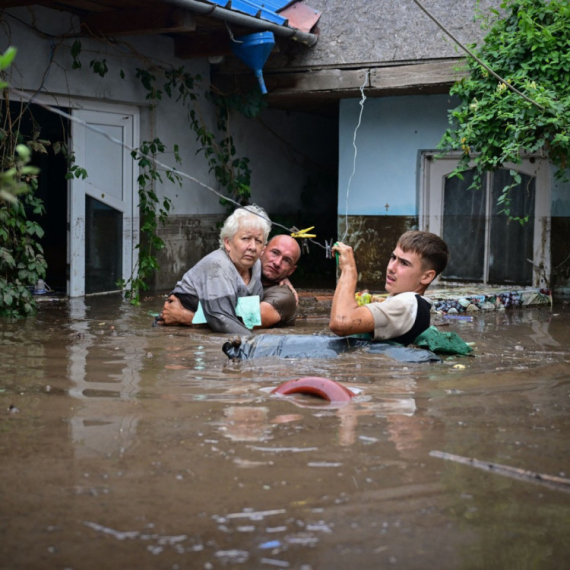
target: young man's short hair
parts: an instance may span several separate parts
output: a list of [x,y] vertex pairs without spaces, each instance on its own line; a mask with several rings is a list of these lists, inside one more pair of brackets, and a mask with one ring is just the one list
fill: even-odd
[[435,270],[437,275],[444,271],[449,259],[449,250],[445,241],[438,236],[429,232],[414,230],[410,230],[402,235],[399,239],[397,245],[402,251],[415,253],[422,259],[422,263],[426,268]]

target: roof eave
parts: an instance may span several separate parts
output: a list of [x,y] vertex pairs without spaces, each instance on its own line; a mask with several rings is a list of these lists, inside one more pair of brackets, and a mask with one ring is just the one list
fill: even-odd
[[250,28],[259,31],[271,31],[277,36],[297,41],[306,45],[312,48],[317,42],[319,35],[292,28],[287,25],[279,25],[256,17],[241,13],[213,4],[203,2],[196,0],[159,0],[164,3],[177,6],[202,15],[208,16],[222,20],[226,22]]

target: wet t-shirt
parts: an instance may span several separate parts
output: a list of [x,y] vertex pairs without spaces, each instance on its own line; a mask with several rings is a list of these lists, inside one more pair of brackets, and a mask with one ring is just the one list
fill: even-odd
[[374,321],[374,340],[391,340],[406,345],[411,343],[430,326],[430,319],[431,301],[413,292],[407,292],[387,297],[385,301],[363,305],[371,311]]
[[263,296],[263,288],[261,284],[261,265],[259,260],[253,265],[250,282],[246,285],[230,258],[224,250],[219,249],[206,256],[190,269],[177,284],[171,293],[188,302],[182,304],[189,310],[196,311],[199,300],[209,326],[215,332],[250,335],[251,331],[246,328],[236,315],[235,310],[238,298],[255,295]]
[[295,321],[297,314],[297,305],[295,297],[292,291],[287,286],[272,285],[268,286],[264,286],[264,291],[262,301],[271,304],[280,315],[281,319],[275,326],[278,327],[295,325]]

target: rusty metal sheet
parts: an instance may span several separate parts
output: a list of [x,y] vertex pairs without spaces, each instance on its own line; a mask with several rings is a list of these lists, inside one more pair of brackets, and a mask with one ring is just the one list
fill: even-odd
[[280,11],[279,14],[288,20],[289,27],[295,28],[308,33],[316,25],[322,13],[304,4],[296,3]]

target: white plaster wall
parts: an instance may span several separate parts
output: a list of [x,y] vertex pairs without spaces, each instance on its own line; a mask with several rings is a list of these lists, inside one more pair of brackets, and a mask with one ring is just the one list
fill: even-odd
[[[321,117],[313,115],[275,110],[265,110],[256,121],[251,121],[237,117],[234,124],[236,145],[246,148],[251,161],[252,177],[252,201],[264,207],[267,211],[282,214],[293,214],[301,207],[301,194],[309,176],[324,178],[325,173],[335,173],[338,166],[337,142],[338,134],[338,122],[336,118]],[[320,188],[321,192],[328,192],[334,201],[336,188]]]
[[[358,99],[341,100],[339,126],[339,174],[338,207],[339,215],[390,215],[409,216],[418,214],[417,185],[418,151],[435,149],[448,124],[447,112],[458,104],[454,99],[446,95],[427,95],[365,99],[361,124],[356,134],[356,154],[353,144],[354,133],[358,123],[361,106]],[[354,169],[354,175],[349,187],[349,181]],[[348,213],[346,206],[348,191]]]
[[[202,76],[204,86],[209,86],[209,65],[207,60],[175,60],[172,40],[164,36],[151,36],[118,38],[116,45],[82,37],[81,70],[72,70],[71,47],[75,38],[61,40],[61,36],[78,34],[78,20],[67,13],[39,7],[7,9],[0,17],[0,48],[3,52],[10,44],[18,47],[18,53],[10,74],[10,82],[15,88],[52,94],[63,108],[71,104],[88,108],[91,102],[118,103],[137,106],[140,110],[141,124],[140,141],[159,137],[169,150],[178,143],[183,164],[177,166],[171,154],[158,157],[162,161],[221,191],[206,162],[188,122],[186,109],[165,95],[153,112],[149,109],[146,92],[135,75],[137,67],[146,67],[151,62],[184,66],[187,71]],[[301,189],[307,178],[307,169],[336,168],[337,121],[310,116],[265,110],[262,121],[249,121],[239,116],[232,119],[232,130],[239,155],[251,158],[253,200],[271,212],[287,213],[298,210]],[[222,213],[226,210],[219,204],[219,197],[185,178],[181,188],[166,181],[157,188],[158,195],[168,195],[174,202],[174,215],[198,215]],[[89,68],[89,61],[106,58],[109,71],[102,79]],[[215,125],[212,106],[201,96],[199,109],[211,129]],[[120,75],[121,69],[126,76],[123,80]]]
[[[136,67],[142,68],[153,62],[185,66],[186,70],[194,74],[201,74],[208,82],[209,66],[206,60],[177,60],[173,58],[173,44],[171,39],[161,36],[119,38],[116,45],[82,37],[81,69],[71,70],[73,38],[62,40],[61,35],[78,33],[78,20],[66,13],[38,7],[7,10],[2,17],[3,26],[0,35],[0,50],[12,44],[19,49],[11,74],[10,82],[15,87],[29,91],[53,95],[63,108],[68,106],[70,98],[73,105],[88,108],[91,103],[118,103],[136,106],[141,110],[141,141],[159,137],[170,150],[175,143],[180,146],[182,158],[182,169],[210,185],[216,184],[202,157],[196,157],[197,143],[182,117],[185,113],[181,106],[165,96],[154,111],[150,111],[145,91],[136,75]],[[158,190],[176,200],[175,214],[223,211],[216,198],[205,190],[199,190],[190,181],[185,181],[182,190],[167,182]],[[109,71],[103,78],[93,73],[89,66],[91,59],[106,59]],[[170,166],[175,164],[172,155],[165,155],[158,158]],[[202,109],[207,120],[211,117],[211,109],[206,103]],[[42,38],[33,27],[45,34],[51,34],[52,38]],[[125,76],[124,80],[120,75],[121,69]]]

